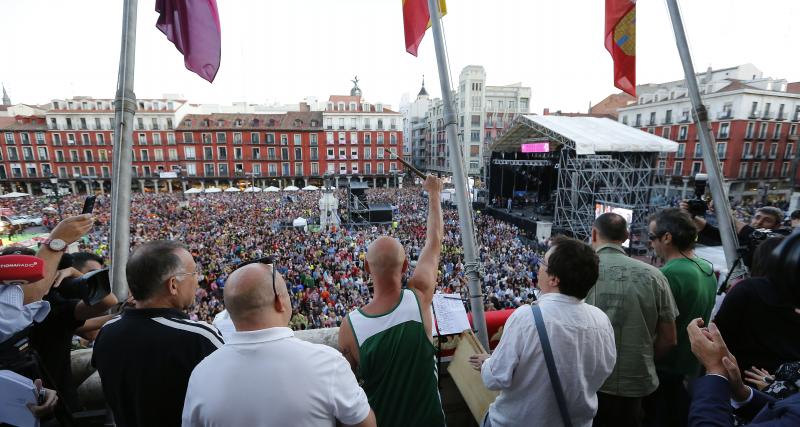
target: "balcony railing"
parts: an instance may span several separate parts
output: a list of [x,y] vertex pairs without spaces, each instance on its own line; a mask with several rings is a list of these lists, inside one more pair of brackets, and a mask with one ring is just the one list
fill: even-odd
[[748,118],[753,119],[755,119],[759,117],[761,113],[759,110],[751,110],[750,115],[749,113]]
[[718,113],[717,115],[717,119],[722,120],[731,119],[733,115],[732,113],[733,112],[729,110],[727,111],[723,111]]

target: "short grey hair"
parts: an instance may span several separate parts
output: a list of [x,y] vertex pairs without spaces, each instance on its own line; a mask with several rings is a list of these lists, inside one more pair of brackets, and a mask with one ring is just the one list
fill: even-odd
[[176,241],[165,240],[156,240],[144,244],[133,251],[126,265],[126,276],[131,293],[136,300],[146,300],[156,293],[165,280],[182,269],[183,264],[176,251],[186,248]]

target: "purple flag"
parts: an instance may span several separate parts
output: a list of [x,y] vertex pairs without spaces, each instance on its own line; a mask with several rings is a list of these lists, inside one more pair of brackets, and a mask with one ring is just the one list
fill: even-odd
[[156,0],[156,10],[160,15],[156,25],[184,56],[186,68],[194,72],[209,82],[213,82],[219,68],[221,52],[221,32],[216,0]]

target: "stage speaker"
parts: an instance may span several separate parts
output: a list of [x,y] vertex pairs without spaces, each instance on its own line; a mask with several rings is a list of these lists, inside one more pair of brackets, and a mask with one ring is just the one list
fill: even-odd
[[351,181],[350,186],[351,200],[351,204],[356,199],[362,204],[366,205],[367,201],[366,190],[368,188],[368,184],[364,182],[355,181]]
[[392,210],[391,205],[387,204],[369,204],[369,222],[376,223],[387,223],[392,222],[393,218]]

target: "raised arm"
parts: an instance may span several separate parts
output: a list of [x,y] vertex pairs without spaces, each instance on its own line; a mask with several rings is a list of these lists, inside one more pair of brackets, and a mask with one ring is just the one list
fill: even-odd
[[441,206],[441,192],[443,188],[442,181],[436,177],[428,176],[424,184],[424,188],[428,193],[429,202],[428,211],[426,239],[413,274],[408,283],[408,287],[418,290],[422,299],[421,304],[426,307],[431,304],[435,288],[439,265],[444,227]]
[[[45,274],[43,279],[37,282],[26,285],[22,287],[24,294],[24,303],[26,304],[41,300],[49,291],[54,282],[56,276],[58,265],[64,251],[53,251],[46,245],[42,245],[36,256],[44,261]],[[85,214],[66,218],[57,224],[50,234],[49,239],[53,240],[58,239],[63,241],[67,245],[76,241],[90,230],[93,223],[91,215]]]

